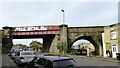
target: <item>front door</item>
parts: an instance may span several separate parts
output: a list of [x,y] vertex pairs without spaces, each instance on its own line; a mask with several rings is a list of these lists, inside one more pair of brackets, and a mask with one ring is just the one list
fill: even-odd
[[112,45],[112,57],[115,58],[116,58],[116,53],[118,53],[118,47],[116,45]]

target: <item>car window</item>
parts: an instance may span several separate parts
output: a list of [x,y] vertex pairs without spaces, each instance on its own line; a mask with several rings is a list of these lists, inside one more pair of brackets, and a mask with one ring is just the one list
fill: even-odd
[[37,64],[44,65],[46,64],[46,60],[43,58],[39,58],[37,62]]
[[21,55],[34,55],[34,53],[32,52],[22,52]]
[[32,62],[37,63],[38,59],[39,58],[34,58],[32,61]]
[[45,67],[48,68],[53,68],[53,66],[52,61],[47,60]]
[[20,56],[20,52],[18,52],[17,51],[16,56]]
[[40,58],[37,62],[37,64],[42,65],[43,65],[47,68],[52,68],[53,65],[51,61],[43,58]]
[[54,68],[64,68],[62,67],[67,68],[76,68],[77,66],[75,61],[71,59],[72,60],[65,60],[55,61],[53,64]]

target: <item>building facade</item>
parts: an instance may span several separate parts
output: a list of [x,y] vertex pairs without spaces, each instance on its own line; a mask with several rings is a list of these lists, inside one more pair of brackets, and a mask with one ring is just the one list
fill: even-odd
[[103,41],[105,42],[103,42],[104,56],[105,57],[110,56],[108,57],[116,58],[116,53],[120,53],[120,23],[116,23],[118,24],[115,24],[107,26],[104,27],[104,37],[103,35],[104,39]]

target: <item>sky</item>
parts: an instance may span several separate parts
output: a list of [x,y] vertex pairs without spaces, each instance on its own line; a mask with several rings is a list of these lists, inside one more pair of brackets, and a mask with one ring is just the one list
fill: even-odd
[[41,43],[43,43],[43,40],[41,39],[13,39],[13,44],[24,44],[28,46],[29,46],[29,44],[33,41],[37,41]]
[[[70,27],[74,27],[91,26],[102,26],[109,25],[113,24],[118,23],[118,1],[120,0],[70,0],[72,1],[66,0],[43,0],[45,1],[39,0],[23,0],[19,1],[13,0],[1,0],[0,3],[0,29],[2,29],[2,27],[7,26],[13,27],[20,26],[33,26],[50,25],[59,25],[63,24],[63,12],[60,10],[64,10],[65,12],[65,24],[66,24]],[[19,41],[17,39],[16,42],[14,40],[14,44],[15,43]],[[23,43],[25,43],[24,41]]]

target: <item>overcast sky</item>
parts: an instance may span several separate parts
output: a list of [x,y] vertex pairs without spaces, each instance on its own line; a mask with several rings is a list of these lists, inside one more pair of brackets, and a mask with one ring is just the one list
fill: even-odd
[[63,23],[62,21],[62,17],[63,15],[61,10],[62,8],[65,12],[65,24],[67,24],[69,26],[79,27],[84,26],[95,26],[108,25],[116,23],[118,23],[118,0],[84,0],[70,0],[72,1],[66,0],[54,0],[50,1],[46,0],[42,1],[42,0],[23,0],[19,1],[19,2],[15,0],[2,0],[0,3],[0,28],[1,30],[3,26],[33,26],[50,25],[59,25]]
[[[30,26],[51,25],[59,25],[63,23],[62,20],[62,15],[63,15],[61,10],[62,8],[65,12],[65,24],[68,24],[70,26],[86,26],[103,25],[107,25],[115,23],[119,22],[118,21],[118,2],[117,2],[114,0],[113,1],[115,2],[88,2],[90,1],[86,2],[1,2],[0,5],[0,23],[0,28],[2,28],[4,26]],[[109,0],[111,1],[113,0]]]

